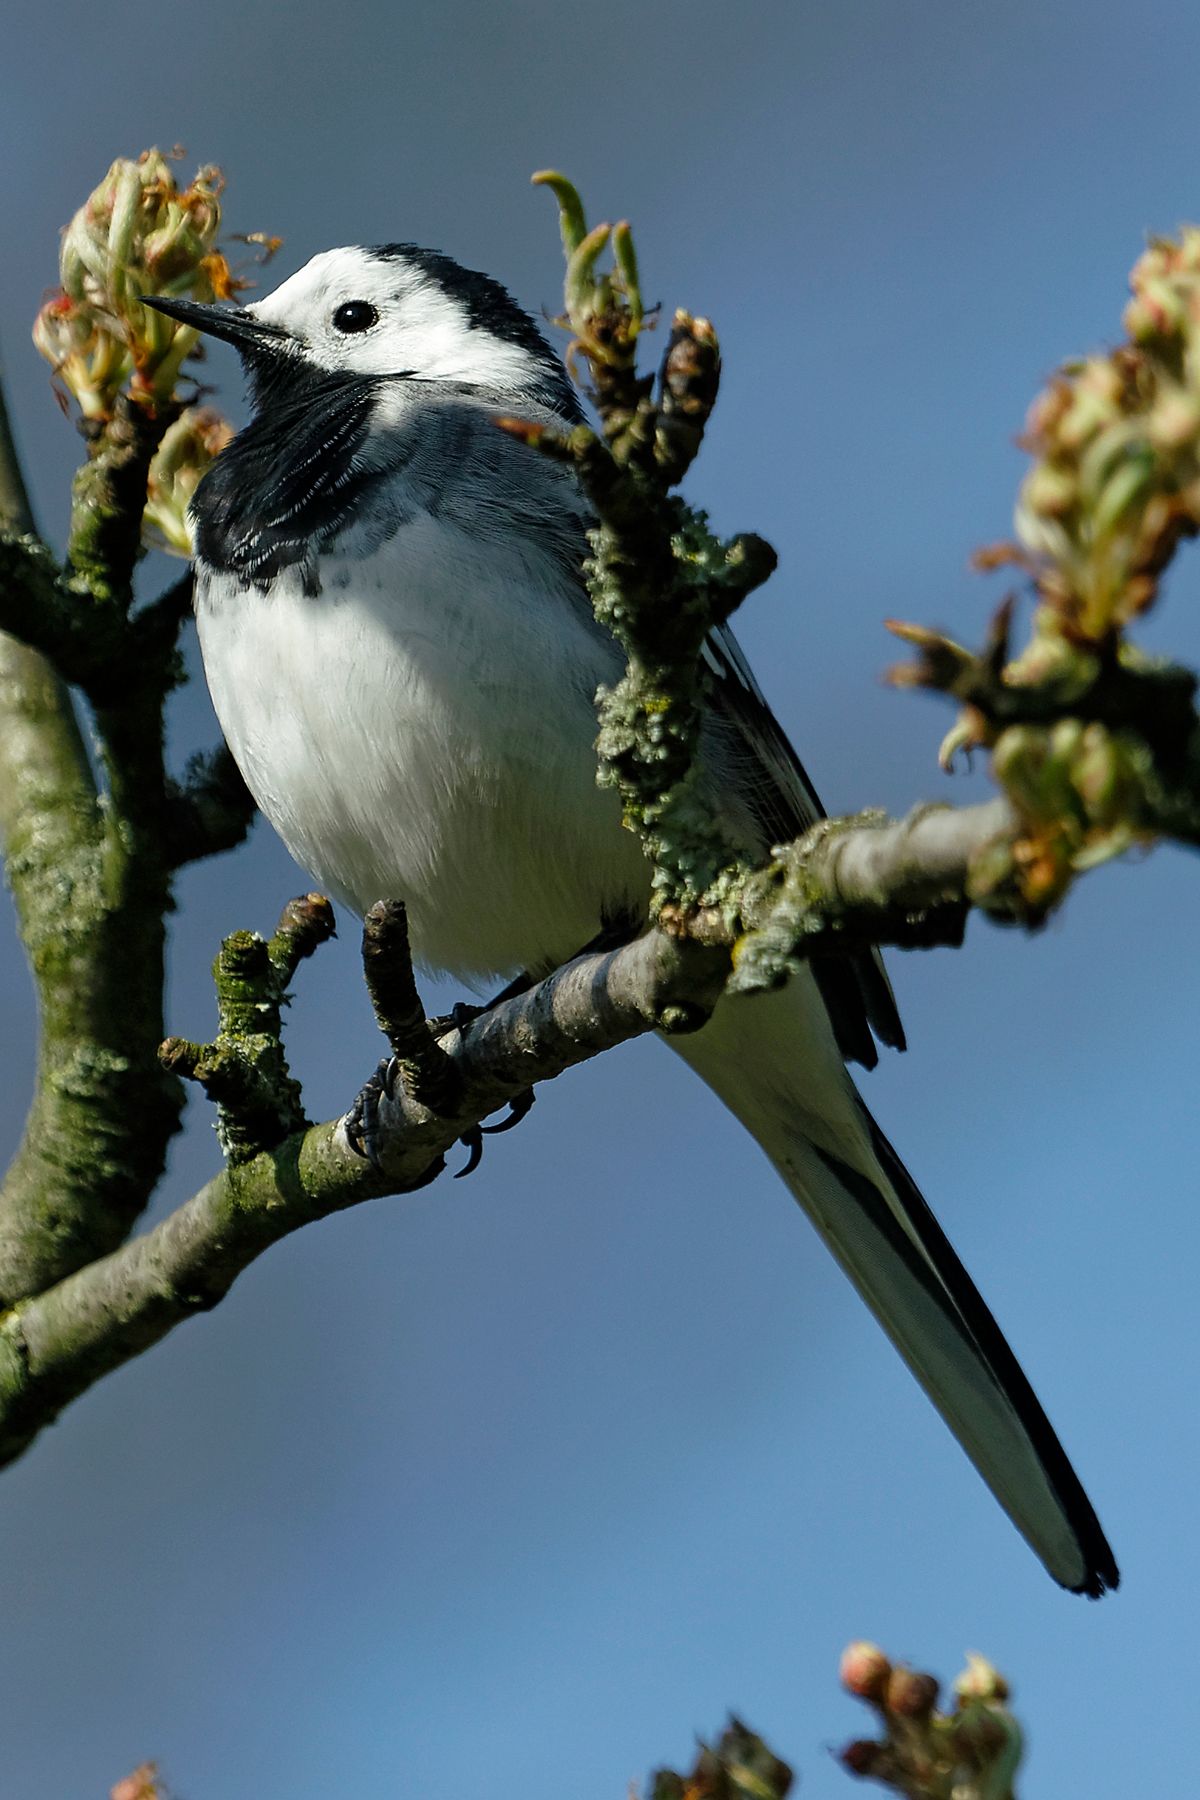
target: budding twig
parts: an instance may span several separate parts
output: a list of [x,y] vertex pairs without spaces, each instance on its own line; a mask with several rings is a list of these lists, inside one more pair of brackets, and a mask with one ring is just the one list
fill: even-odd
[[969,1653],[967,1667],[954,1684],[955,1705],[951,1712],[938,1711],[940,1684],[934,1676],[891,1662],[876,1645],[858,1641],[847,1647],[840,1664],[843,1687],[874,1709],[883,1732],[882,1739],[859,1739],[846,1746],[839,1756],[844,1768],[853,1775],[872,1778],[907,1800],[1014,1800],[1014,1781],[1024,1748],[1020,1726],[1008,1707],[1009,1686],[997,1670],[983,1658]]
[[214,1040],[201,1044],[169,1037],[159,1049],[164,1068],[198,1083],[218,1106],[218,1137],[230,1165],[244,1164],[307,1126],[299,1084],[290,1076],[282,1041],[282,1008],[287,999],[287,986],[300,962],[335,933],[332,907],[322,895],[310,894],[289,902],[270,941],[244,930],[225,937],[213,968],[218,1007],[218,1029]]

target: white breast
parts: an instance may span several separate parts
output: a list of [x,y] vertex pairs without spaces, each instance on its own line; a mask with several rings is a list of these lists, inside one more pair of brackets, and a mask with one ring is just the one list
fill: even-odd
[[378,898],[402,898],[408,905],[414,950],[422,961],[468,980],[558,963],[598,932],[604,914],[645,906],[649,876],[637,842],[621,828],[616,797],[595,785],[593,689],[615,672],[604,645],[554,584],[554,572],[425,514],[362,560],[330,554],[320,560],[321,593],[306,596],[297,567],[282,572],[265,593],[199,566],[196,617],[209,686],[227,740],[252,792],[292,853],[332,894],[361,913]]

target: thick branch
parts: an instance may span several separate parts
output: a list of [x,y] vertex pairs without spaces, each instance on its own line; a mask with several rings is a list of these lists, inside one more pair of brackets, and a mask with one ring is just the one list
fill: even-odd
[[160,402],[152,408],[121,394],[93,452],[77,473],[73,489],[69,557],[72,569],[83,578],[96,600],[126,610],[131,600],[134,568],[142,553],[141,524],[146,503],[148,475],[154,452],[183,406],[174,402]]
[[[111,786],[102,806],[69,694],[56,671],[39,652],[6,637],[0,639],[0,818],[7,872],[38,993],[40,1029],[37,1083],[23,1141],[0,1189],[0,1300],[11,1301],[45,1286],[121,1242],[157,1184],[182,1104],[181,1086],[158,1065],[156,1051],[163,1034],[161,994],[169,872],[162,855],[165,787],[161,766],[161,707],[167,681],[165,661],[131,659],[120,671],[127,704],[97,714]],[[33,526],[11,441],[0,417],[0,523],[27,533]]]
[[436,1117],[398,1087],[381,1108],[382,1178],[349,1149],[340,1123],[318,1126],[218,1177],[153,1230],[11,1309],[0,1324],[0,1462],[13,1461],[66,1404],[108,1371],[149,1347],[185,1318],[216,1305],[243,1269],[274,1242],[307,1223],[371,1198],[421,1186],[439,1171],[445,1154],[465,1131],[527,1088],[655,1026],[703,1018],[716,999],[728,964],[724,954],[654,933],[614,953],[582,958],[472,1023],[466,1038],[452,1032],[441,1041],[462,1075],[463,1108],[452,1120]]
[[[12,1460],[66,1404],[110,1369],[146,1349],[184,1319],[219,1302],[242,1270],[272,1244],[307,1223],[372,1198],[418,1189],[440,1173],[445,1155],[465,1132],[533,1086],[651,1029],[671,1033],[700,1028],[725,990],[768,985],[738,958],[732,979],[729,947],[656,929],[614,952],[584,956],[439,1040],[461,1096],[452,1115],[435,1112],[403,1081],[380,1100],[376,1170],[349,1148],[341,1121],[311,1128],[223,1173],[155,1229],[11,1309],[0,1325],[0,1461]],[[907,941],[913,916],[929,910],[944,922],[946,941],[958,941],[971,868],[978,855],[1014,824],[1003,800],[961,810],[920,808],[905,820],[827,821],[782,855],[783,880],[755,877],[743,900],[758,956],[778,940],[794,962],[796,942],[806,949],[869,938]]]

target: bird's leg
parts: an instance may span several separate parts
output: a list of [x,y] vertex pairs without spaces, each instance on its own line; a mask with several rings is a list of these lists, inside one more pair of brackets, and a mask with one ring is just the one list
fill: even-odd
[[438,1038],[454,1030],[465,1036],[471,1024],[500,1004],[525,992],[533,985],[536,978],[527,972],[522,972],[515,977],[502,989],[481,1005],[457,1002],[448,1014],[430,1018],[427,1022],[429,1030]]
[[[536,1100],[535,1091],[531,1086],[518,1094],[508,1103],[508,1112],[495,1124],[473,1126],[460,1140],[469,1151],[467,1163],[456,1173],[456,1179],[473,1173],[482,1159],[484,1136],[501,1134],[513,1129],[528,1115]],[[430,1029],[439,1036],[454,1028],[464,1037],[473,1022],[500,1004],[529,990],[538,978],[524,970],[481,1007],[458,1004],[447,1017],[429,1021]],[[620,948],[638,934],[641,925],[628,914],[605,919],[600,931],[567,961],[573,961],[584,955]]]
[[375,1168],[379,1168],[378,1141],[379,1102],[383,1095],[392,1093],[392,1071],[394,1059],[390,1054],[380,1061],[376,1069],[360,1090],[344,1116],[343,1122],[347,1139],[352,1149]]
[[[455,1004],[450,1013],[428,1021],[428,1027],[437,1039],[456,1029],[463,1039],[474,1022],[500,1004],[525,992],[534,985],[535,977],[527,972],[522,972],[481,1006],[460,1002]],[[475,1172],[482,1160],[484,1136],[497,1134],[511,1129],[527,1115],[535,1101],[534,1089],[528,1087],[509,1101],[507,1114],[495,1125],[475,1124],[459,1140],[468,1150],[467,1162],[454,1174],[457,1180]]]
[[345,1117],[345,1131],[352,1148],[374,1166],[379,1167],[378,1118],[381,1097],[392,1094],[397,1078],[403,1082],[407,1092],[437,1115],[450,1118],[461,1108],[462,1076],[428,1025],[416,986],[409,947],[406,911],[401,902],[379,901],[364,917],[362,945],[364,976],[378,1024],[390,1042],[391,1052],[366,1082]]

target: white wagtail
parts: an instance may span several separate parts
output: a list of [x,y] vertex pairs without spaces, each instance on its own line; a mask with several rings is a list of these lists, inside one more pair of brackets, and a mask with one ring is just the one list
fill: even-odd
[[[649,865],[595,775],[595,688],[620,674],[617,646],[594,621],[580,572],[589,512],[572,472],[506,436],[492,421],[500,413],[561,426],[582,416],[566,372],[533,321],[493,279],[409,243],[337,249],[317,256],[265,299],[240,309],[161,299],[149,304],[238,348],[250,381],[254,415],[201,482],[193,506],[198,634],[216,713],[250,790],[297,860],[360,915],[379,898],[403,899],[418,960],[471,982],[521,970],[537,975],[572,957],[610,921],[646,919]],[[723,1000],[703,1031],[671,1042],[758,1141],[1018,1527],[1060,1584],[1094,1596],[1119,1580],[1113,1556],[1087,1497],[1009,1345],[913,1182],[856,1093],[843,1059],[875,1064],[874,1037],[902,1048],[902,1027],[878,957],[814,959],[779,993]],[[703,746],[713,805],[733,839],[759,851],[804,831],[822,809],[728,629],[710,638],[711,710]]]

